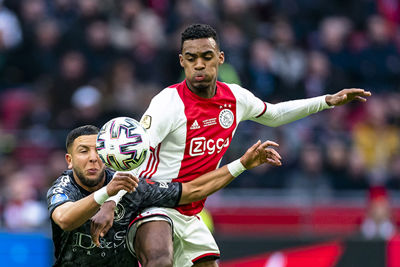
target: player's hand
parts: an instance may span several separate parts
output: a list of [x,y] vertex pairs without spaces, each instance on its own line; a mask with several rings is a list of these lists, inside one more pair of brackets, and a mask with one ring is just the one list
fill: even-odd
[[98,247],[100,246],[99,238],[104,236],[109,230],[112,227],[113,223],[114,215],[114,211],[116,204],[114,201],[108,201],[104,203],[103,204],[100,209],[91,219],[91,228],[90,232],[93,243]]
[[281,161],[281,157],[275,149],[269,146],[279,147],[279,145],[272,141],[267,141],[263,143],[259,141],[248,149],[244,155],[242,156],[240,160],[244,167],[249,170],[262,164],[267,163],[276,166],[280,166],[282,165]]
[[120,190],[126,190],[127,192],[131,192],[135,191],[137,186],[138,186],[139,180],[139,179],[128,172],[115,172],[114,176],[110,182],[107,186],[107,193],[109,196],[113,196],[117,194]]
[[370,91],[366,91],[363,89],[356,88],[352,88],[350,89],[344,89],[335,94],[331,95],[327,95],[325,99],[326,103],[330,106],[336,106],[343,105],[354,100],[362,102],[366,102],[368,97],[372,95]]

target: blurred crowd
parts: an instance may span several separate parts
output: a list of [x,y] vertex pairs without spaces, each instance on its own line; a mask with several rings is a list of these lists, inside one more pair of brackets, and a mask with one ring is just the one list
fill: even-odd
[[356,103],[332,109],[278,128],[269,128],[250,122],[241,124],[224,161],[236,159],[250,145],[259,139],[279,142],[284,166],[277,168],[266,166],[256,168],[231,184],[231,188],[276,188],[307,196],[328,196],[344,190],[364,190],[372,186],[383,186],[400,190],[400,0],[395,0],[169,0],[0,0],[0,165],[0,227],[19,230],[41,227],[48,217],[44,199],[47,189],[66,167],[64,142],[67,132],[78,125],[91,124],[99,126],[115,116],[128,116],[139,119],[153,96],[165,87],[184,79],[178,59],[181,31],[190,23],[207,23],[216,28],[219,34],[221,48],[225,53],[226,63],[220,68],[220,80],[240,84],[264,100],[271,103],[332,93],[351,87],[365,88],[373,93],[367,104]]

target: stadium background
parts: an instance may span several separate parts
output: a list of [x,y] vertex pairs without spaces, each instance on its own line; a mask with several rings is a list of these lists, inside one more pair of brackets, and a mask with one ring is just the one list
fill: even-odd
[[[71,128],[85,124],[101,125],[112,117],[123,115],[138,119],[154,95],[167,85],[180,81],[183,77],[178,61],[181,30],[190,23],[207,23],[217,28],[226,60],[220,72],[220,80],[240,84],[268,102],[276,102],[336,92],[342,88],[358,87],[371,90],[374,96],[365,104],[355,104],[334,108],[279,128],[269,128],[248,122],[241,124],[224,160],[229,161],[237,158],[251,144],[259,139],[269,139],[279,143],[284,165],[280,168],[260,167],[243,175],[207,201],[207,206],[214,220],[214,232],[223,254],[223,266],[284,266],[399,267],[399,239],[390,229],[399,229],[400,215],[400,26],[400,0],[194,0],[190,1],[178,0],[2,0],[0,7],[0,262],[6,266],[49,266],[52,260],[48,215],[44,198],[48,187],[66,166],[64,159],[64,138]],[[362,226],[368,216],[388,219],[382,235],[373,235],[374,226]],[[313,259],[312,263],[302,262],[306,259]]]

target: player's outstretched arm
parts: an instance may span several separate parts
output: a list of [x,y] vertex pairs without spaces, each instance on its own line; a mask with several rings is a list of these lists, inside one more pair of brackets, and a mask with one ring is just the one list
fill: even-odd
[[354,100],[358,101],[365,102],[371,93],[362,89],[354,88],[349,89],[344,89],[337,93],[332,95],[325,95],[317,97],[281,102],[276,104],[266,103],[267,105],[266,111],[259,117],[250,119],[252,120],[271,127],[275,127],[295,121],[334,106],[342,105]]
[[354,100],[356,101],[365,102],[367,101],[367,97],[372,96],[371,92],[367,91],[363,89],[356,88],[353,88],[349,89],[344,89],[335,94],[331,95],[327,95],[325,98],[326,103],[330,106],[337,106],[346,104]]
[[[271,146],[277,147],[279,146],[276,142],[268,141],[262,143],[259,141],[248,149],[244,155],[238,160],[222,167],[214,171],[205,174],[187,183],[182,183],[182,194],[179,203],[180,205],[189,203],[203,199],[226,186],[238,175],[243,171],[251,169],[265,163],[277,166],[282,166],[281,157],[276,150],[270,147]],[[239,169],[236,167],[239,166]]]
[[67,202],[59,206],[53,211],[52,216],[53,221],[65,231],[70,231],[82,225],[94,215],[99,209],[101,204],[110,196],[114,195],[121,190],[126,190],[130,192],[134,191],[138,183],[138,179],[129,173],[117,173],[108,185],[100,189],[88,196],[75,202]]

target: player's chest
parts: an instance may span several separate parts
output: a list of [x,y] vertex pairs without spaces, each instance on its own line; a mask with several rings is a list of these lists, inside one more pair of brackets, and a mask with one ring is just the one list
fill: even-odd
[[185,104],[185,109],[184,109],[186,125],[187,135],[202,133],[228,132],[232,132],[236,126],[236,101],[229,99],[219,99],[221,100],[206,101],[202,102],[198,101],[187,101]]

